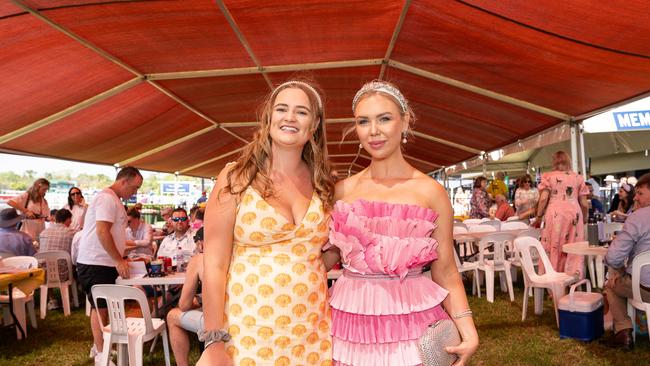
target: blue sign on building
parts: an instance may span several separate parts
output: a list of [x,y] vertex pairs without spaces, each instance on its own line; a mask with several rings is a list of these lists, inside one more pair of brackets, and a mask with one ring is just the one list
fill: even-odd
[[624,112],[614,112],[613,115],[616,123],[617,131],[630,130],[635,130],[650,129],[650,111],[628,111]]
[[175,194],[173,193],[184,194],[189,194],[191,189],[191,182],[162,182],[161,185],[161,191],[163,194],[168,193]]

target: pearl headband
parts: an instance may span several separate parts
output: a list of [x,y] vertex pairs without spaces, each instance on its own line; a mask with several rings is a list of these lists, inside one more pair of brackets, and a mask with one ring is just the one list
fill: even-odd
[[317,101],[318,106],[320,111],[318,112],[323,112],[323,108],[322,101],[319,94],[318,93],[315,88],[314,88],[310,85],[302,81],[292,80],[291,80],[281,84],[274,89],[271,95],[271,99],[273,99],[279,91],[281,89],[286,86],[295,85],[300,85],[306,88],[311,91],[314,95]]
[[353,113],[361,97],[365,94],[369,92],[381,92],[390,95],[394,100],[398,102],[402,113],[406,113],[408,109],[408,104],[405,98],[399,90],[393,86],[387,83],[380,81],[373,81],[365,84],[363,86],[356,94],[353,100],[352,106]]

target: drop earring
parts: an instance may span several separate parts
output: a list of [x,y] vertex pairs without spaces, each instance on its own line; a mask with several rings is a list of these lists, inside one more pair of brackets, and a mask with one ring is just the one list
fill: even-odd
[[402,143],[405,144],[407,143],[407,131],[403,131],[402,134]]
[[359,145],[359,149],[362,149],[363,148],[361,142]]

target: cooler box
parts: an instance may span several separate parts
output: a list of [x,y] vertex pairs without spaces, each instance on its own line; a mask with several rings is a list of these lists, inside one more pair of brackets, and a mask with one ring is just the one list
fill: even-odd
[[[601,337],[604,331],[603,302],[603,297],[600,293],[591,293],[591,283],[587,280],[582,280],[571,286],[570,293],[562,297],[558,303],[559,329],[561,338],[572,338],[584,341],[589,341]],[[575,292],[576,287],[584,283],[587,283],[587,292]]]

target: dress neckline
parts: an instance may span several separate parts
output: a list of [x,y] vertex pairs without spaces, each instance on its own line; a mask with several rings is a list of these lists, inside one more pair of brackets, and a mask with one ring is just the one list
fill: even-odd
[[303,224],[308,215],[312,208],[314,201],[314,197],[317,191],[313,190],[309,204],[305,212],[302,216],[301,220],[293,222],[293,217],[291,220],[284,216],[276,207],[271,204],[253,187],[249,185],[248,189],[252,190],[258,197],[273,209],[275,213],[279,216],[287,223],[296,227]]
[[420,209],[424,210],[429,211],[434,214],[437,213],[433,209],[419,205],[415,204],[407,203],[392,202],[375,200],[369,200],[361,198],[358,198],[350,202],[345,201],[341,199],[336,201],[336,205],[340,202],[349,205],[353,205],[358,202],[369,204],[383,204],[401,207],[410,208]]

